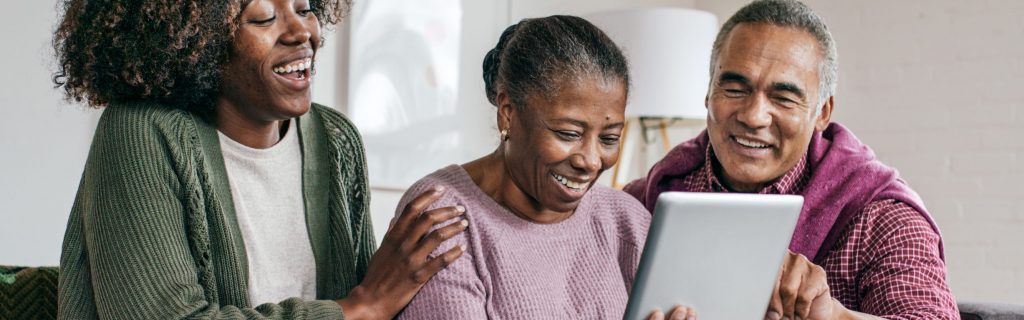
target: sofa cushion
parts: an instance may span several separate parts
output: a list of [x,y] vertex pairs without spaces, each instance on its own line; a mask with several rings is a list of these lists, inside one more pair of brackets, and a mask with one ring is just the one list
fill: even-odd
[[1024,320],[1024,305],[1018,305],[994,303],[987,303],[966,301],[957,303],[963,320]]
[[58,267],[39,267],[35,268],[0,266],[0,319],[55,319],[57,314],[57,291]]

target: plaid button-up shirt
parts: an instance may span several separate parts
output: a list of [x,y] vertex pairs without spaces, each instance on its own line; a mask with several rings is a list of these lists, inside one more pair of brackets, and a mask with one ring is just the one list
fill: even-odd
[[[889,319],[959,319],[959,313],[953,296],[947,284],[945,262],[940,258],[939,245],[940,237],[920,213],[908,205],[894,200],[883,200],[870,203],[844,228],[838,241],[825,257],[821,266],[826,272],[831,295],[849,309]],[[730,192],[719,180],[713,168],[717,162],[709,145],[706,154],[705,165],[683,179],[684,190],[695,192]],[[761,189],[759,194],[802,194],[811,176],[805,156],[789,171],[773,183]]]

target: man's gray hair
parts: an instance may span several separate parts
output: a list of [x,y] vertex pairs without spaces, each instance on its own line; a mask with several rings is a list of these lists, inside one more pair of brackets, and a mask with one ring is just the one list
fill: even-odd
[[797,28],[808,32],[816,38],[824,58],[819,70],[819,100],[817,104],[817,109],[821,107],[827,98],[834,95],[837,91],[838,73],[838,65],[836,45],[830,32],[820,16],[803,3],[795,0],[757,0],[745,6],[735,13],[721,28],[714,43],[711,56],[710,72],[713,79],[718,58],[725,40],[734,27],[741,23],[765,23],[780,26]]

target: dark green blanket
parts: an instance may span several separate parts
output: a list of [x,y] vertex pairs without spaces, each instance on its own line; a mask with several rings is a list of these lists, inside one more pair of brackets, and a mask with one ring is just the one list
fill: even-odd
[[57,314],[57,289],[58,267],[45,267],[33,268],[0,266],[0,319],[55,319]]

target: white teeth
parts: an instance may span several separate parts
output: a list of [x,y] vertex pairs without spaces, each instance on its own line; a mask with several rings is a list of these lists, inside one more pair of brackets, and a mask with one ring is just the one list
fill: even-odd
[[759,143],[758,142],[744,139],[743,138],[735,137],[735,140],[740,144],[747,147],[756,148],[766,148],[770,146],[771,145]]
[[562,184],[572,189],[577,190],[582,190],[588,185],[584,182],[577,182],[571,181],[564,177],[556,174],[552,173],[552,176],[558,181]]
[[302,61],[294,63],[286,66],[273,68],[273,72],[280,74],[285,74],[293,72],[304,71],[312,68],[312,58],[307,58]]

